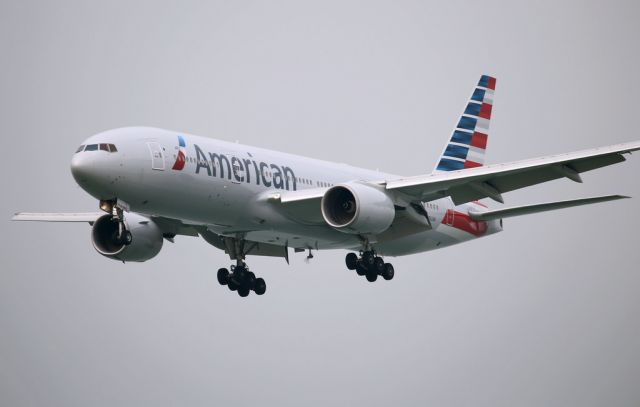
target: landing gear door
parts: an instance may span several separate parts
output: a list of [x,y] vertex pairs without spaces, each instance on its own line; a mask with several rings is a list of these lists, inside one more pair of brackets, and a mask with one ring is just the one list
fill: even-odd
[[163,171],[165,168],[164,159],[164,155],[161,146],[156,142],[148,142],[147,144],[151,155],[151,159],[152,169],[157,170]]

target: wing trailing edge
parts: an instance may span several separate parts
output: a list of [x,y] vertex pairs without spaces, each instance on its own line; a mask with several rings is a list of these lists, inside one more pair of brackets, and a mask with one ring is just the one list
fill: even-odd
[[488,221],[536,213],[567,208],[578,206],[598,203],[616,200],[629,198],[628,196],[618,195],[608,195],[595,197],[561,201],[507,208],[485,212],[480,212],[470,211],[469,215],[473,220],[480,221]]

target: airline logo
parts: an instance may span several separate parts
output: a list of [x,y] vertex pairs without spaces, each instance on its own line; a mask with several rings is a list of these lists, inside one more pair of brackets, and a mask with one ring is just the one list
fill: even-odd
[[496,79],[483,74],[469,101],[443,154],[436,170],[441,171],[452,171],[482,166],[484,163],[484,159],[487,143]]
[[184,139],[183,136],[178,135],[178,152],[175,163],[174,164],[172,168],[174,170],[180,171],[184,168],[186,160],[186,144]]
[[[250,158],[245,158],[219,153],[204,152],[198,145],[193,144],[194,153],[190,161],[195,164],[195,174],[200,174],[201,170],[206,171],[207,176],[232,179],[239,183],[243,182],[286,190],[297,190],[297,178],[294,172],[290,167],[267,163],[255,160],[251,154],[247,153]],[[187,161],[186,154],[186,144],[183,136],[178,135],[178,142],[176,160],[171,169],[181,172],[185,167]]]

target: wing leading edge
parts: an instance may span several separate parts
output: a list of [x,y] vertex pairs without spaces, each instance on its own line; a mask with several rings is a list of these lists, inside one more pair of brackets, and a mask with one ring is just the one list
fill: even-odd
[[105,214],[104,212],[71,213],[37,213],[21,212],[15,214],[12,218],[13,221],[31,221],[54,222],[85,222],[92,223]]
[[582,182],[579,174],[588,171],[626,161],[623,155],[640,149],[640,141],[538,158],[442,173],[437,173],[389,181],[386,184],[387,190],[406,195],[418,201],[428,201],[450,196],[457,205],[484,198],[490,198],[502,203],[502,193],[508,192],[557,179],[567,178],[577,182]]
[[[14,215],[11,220],[16,221],[56,222],[87,223],[92,224],[100,217],[107,214],[104,212],[64,213],[41,213],[19,212]],[[165,234],[170,235],[175,235],[198,236],[198,232],[196,226],[201,226],[206,227],[206,225],[188,225],[178,220],[164,217],[150,216]]]

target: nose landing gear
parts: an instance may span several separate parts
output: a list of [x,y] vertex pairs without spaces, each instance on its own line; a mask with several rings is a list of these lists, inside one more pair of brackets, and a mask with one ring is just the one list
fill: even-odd
[[363,251],[360,258],[356,253],[348,253],[345,258],[346,267],[350,270],[355,270],[358,275],[363,276],[370,282],[376,281],[378,276],[382,276],[386,280],[391,280],[394,276],[394,269],[391,263],[385,263],[383,259],[375,254],[375,252],[371,250]]
[[124,211],[121,206],[116,204],[116,201],[105,200],[101,200],[99,207],[104,211],[111,214],[111,220],[119,225],[115,233],[114,240],[118,243],[123,245],[128,246],[133,242],[133,237],[131,232],[127,229],[124,218]]

